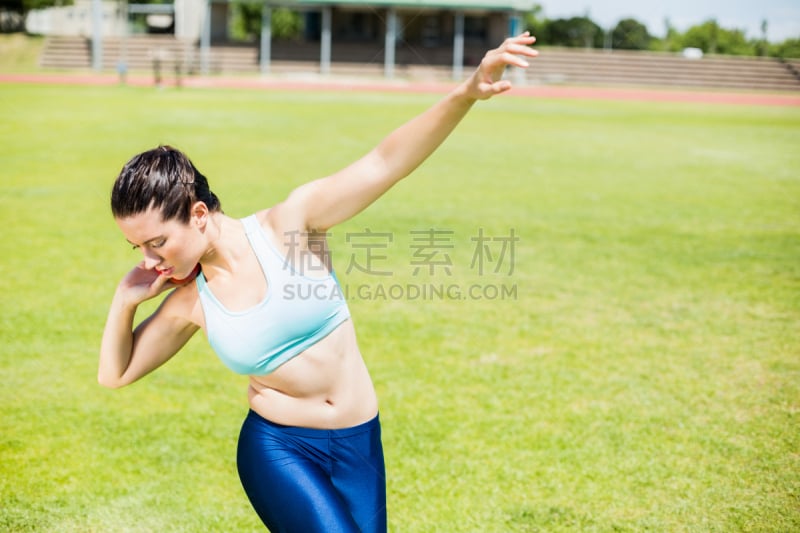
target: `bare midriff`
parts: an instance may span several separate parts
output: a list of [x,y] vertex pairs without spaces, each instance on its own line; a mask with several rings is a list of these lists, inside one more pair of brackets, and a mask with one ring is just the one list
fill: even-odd
[[269,421],[283,425],[327,429],[337,429],[355,426],[374,418],[378,411],[377,397],[369,374],[358,347],[352,322],[348,319],[336,328],[333,332],[305,351],[282,365],[273,373],[262,376],[251,376],[248,394],[251,409]]

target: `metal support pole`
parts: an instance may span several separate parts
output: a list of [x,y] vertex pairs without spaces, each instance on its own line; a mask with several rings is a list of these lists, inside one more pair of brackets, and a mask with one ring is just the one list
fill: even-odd
[[456,11],[454,15],[454,43],[452,76],[453,80],[458,81],[462,79],[463,75],[464,53],[464,15],[463,11]]
[[103,11],[102,0],[92,0],[92,66],[93,70],[98,71],[102,70],[103,60]]
[[268,75],[270,70],[271,56],[271,41],[272,37],[271,30],[271,18],[272,10],[270,5],[265,2],[262,7],[261,39],[260,42],[260,70],[262,75]]
[[509,36],[513,37],[520,34],[521,30],[522,22],[519,13],[514,12],[509,15]]
[[325,6],[322,10],[321,50],[320,51],[320,73],[326,75],[330,73],[331,64],[332,16],[332,8],[329,6]]
[[211,0],[205,0],[205,12],[201,36],[200,58],[201,66],[201,73],[204,77],[209,74],[210,58],[210,45],[211,23],[211,15],[212,11],[211,6]]
[[124,19],[121,38],[121,56],[118,61],[116,66],[120,84],[126,84],[128,65],[128,49],[129,27],[130,16],[129,11],[129,5],[127,0],[123,0],[121,3],[122,8],[121,8],[124,13]]
[[384,73],[386,78],[390,79],[394,77],[395,57],[395,50],[397,27],[397,14],[395,9],[391,7],[388,10],[386,22],[385,45]]
[[[512,12],[509,17],[509,34],[511,37],[518,35],[522,32],[522,18],[519,12]],[[525,85],[525,70],[521,68],[511,67],[511,76],[515,85]]]

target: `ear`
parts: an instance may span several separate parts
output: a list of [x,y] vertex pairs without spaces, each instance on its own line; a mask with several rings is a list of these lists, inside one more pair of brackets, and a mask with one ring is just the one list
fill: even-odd
[[200,229],[201,231],[205,229],[209,219],[209,210],[206,204],[201,201],[197,201],[192,205],[190,213],[190,225],[194,226]]

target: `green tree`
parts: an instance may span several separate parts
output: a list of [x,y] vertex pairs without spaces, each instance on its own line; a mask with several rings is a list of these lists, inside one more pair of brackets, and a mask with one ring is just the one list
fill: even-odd
[[757,40],[750,41],[746,39],[744,30],[735,29],[731,30],[727,29],[721,29],[718,39],[718,52],[722,54],[741,55],[757,55]]
[[713,53],[737,55],[755,55],[756,51],[755,45],[747,40],[743,31],[737,29],[731,30],[720,27],[716,20],[711,19],[701,24],[689,28],[683,37],[682,42],[683,47],[698,47],[706,53]]
[[287,8],[279,8],[274,10],[272,17],[272,33],[275,38],[284,39],[294,39],[301,35],[303,28],[303,21],[300,14]]
[[652,39],[645,25],[631,18],[627,18],[620,21],[612,31],[611,38],[611,44],[614,49],[641,50],[647,50]]
[[601,27],[599,26],[588,17],[573,17],[569,19],[557,19],[549,21],[547,28],[550,42],[548,44],[572,47],[601,48],[603,45],[603,37],[604,33]]
[[[233,14],[231,24],[231,37],[237,40],[254,40],[261,34],[262,4],[251,2],[235,2],[233,6]],[[277,8],[272,11],[271,18],[271,25],[272,37],[278,39],[285,39],[296,38],[301,34],[303,21],[300,14],[287,8]]]
[[60,6],[73,4],[73,0],[0,0],[0,11],[6,11],[22,13],[26,13],[31,10],[36,9],[41,9],[58,5]]
[[0,0],[0,32],[4,33],[8,32],[23,31],[25,16],[29,11],[36,9],[42,9],[58,5],[69,5],[73,4],[73,0]]
[[681,50],[682,46],[682,35],[672,24],[669,18],[664,18],[664,37],[660,38],[652,36],[648,49],[655,51],[677,52]]
[[544,44],[552,44],[549,37],[548,26],[549,22],[547,18],[543,16],[543,9],[541,5],[535,4],[531,11],[525,14],[523,19],[525,28],[525,30],[529,32],[536,37],[538,42]]
[[796,38],[792,39],[788,39],[774,47],[773,54],[774,55],[781,58],[794,58],[792,59],[800,58],[800,38]]
[[693,26],[687,30],[682,39],[682,47],[688,47],[699,48],[705,53],[715,53],[717,49],[719,26],[715,20],[709,20],[700,25]]

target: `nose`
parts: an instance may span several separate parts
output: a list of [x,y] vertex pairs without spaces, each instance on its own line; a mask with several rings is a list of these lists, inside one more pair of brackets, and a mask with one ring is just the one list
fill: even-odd
[[143,246],[143,252],[145,264],[145,268],[149,269],[153,269],[162,262],[162,258],[151,250],[150,250]]

